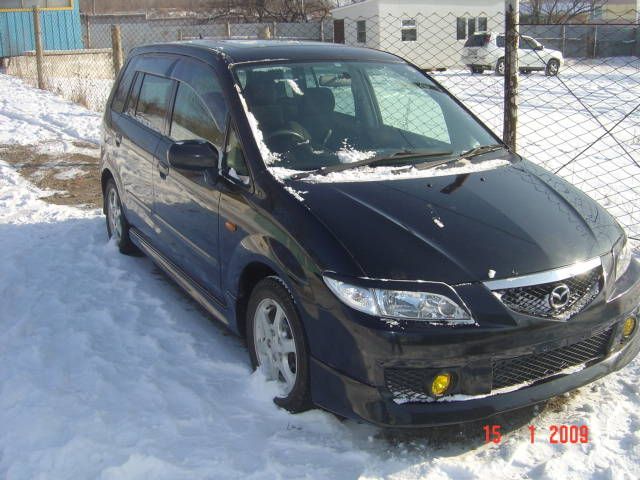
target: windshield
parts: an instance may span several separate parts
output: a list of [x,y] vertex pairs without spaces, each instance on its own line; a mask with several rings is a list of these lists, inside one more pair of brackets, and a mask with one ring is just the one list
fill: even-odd
[[[350,61],[346,62],[329,62],[262,64],[235,67],[236,78],[249,111],[249,117],[263,152],[267,165],[296,170],[314,170],[341,164],[359,162],[371,158],[405,154],[404,164],[438,161],[438,154],[454,156],[480,146],[495,144],[496,139],[425,75],[404,63],[371,63]],[[414,152],[425,156],[407,155]]]

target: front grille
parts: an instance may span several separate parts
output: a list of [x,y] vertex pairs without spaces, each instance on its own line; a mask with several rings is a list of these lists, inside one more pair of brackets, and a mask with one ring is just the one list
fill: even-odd
[[611,328],[578,343],[539,354],[532,354],[493,362],[493,378],[492,389],[498,389],[533,382],[552,376],[566,369],[594,360],[603,358],[606,354],[612,330]]
[[[613,328],[609,328],[575,344],[538,354],[531,354],[507,359],[493,360],[493,373],[492,390],[532,383],[552,376],[570,368],[592,361],[596,361],[605,358]],[[386,387],[392,395],[394,402],[398,404],[435,401],[427,393],[427,388],[433,374],[433,369],[411,368],[385,368],[385,381]]]
[[[509,309],[520,313],[545,318],[551,318],[561,320],[567,320],[582,310],[594,300],[602,288],[602,267],[599,266],[587,272],[561,281],[542,284],[498,290],[493,291]],[[568,287],[570,293],[567,304],[558,308],[554,308],[549,300],[553,290],[562,285]]]
[[420,402],[424,402],[431,399],[426,392],[426,370],[418,368],[387,368],[385,371],[385,381],[387,389],[392,393],[394,399],[397,403]]

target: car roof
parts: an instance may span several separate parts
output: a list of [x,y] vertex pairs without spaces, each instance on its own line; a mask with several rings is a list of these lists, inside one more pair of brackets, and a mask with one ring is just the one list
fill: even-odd
[[165,53],[188,54],[199,57],[213,55],[229,64],[237,63],[267,61],[291,61],[352,60],[395,62],[403,62],[400,58],[394,55],[384,52],[367,48],[346,46],[342,44],[308,41],[274,40],[234,40],[200,39],[194,40],[146,45],[133,49],[132,54],[155,53]]

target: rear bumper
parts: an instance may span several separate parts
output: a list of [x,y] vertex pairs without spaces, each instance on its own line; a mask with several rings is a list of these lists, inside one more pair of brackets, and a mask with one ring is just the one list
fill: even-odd
[[[503,394],[470,396],[463,400],[397,404],[385,387],[376,387],[357,381],[314,359],[311,363],[311,375],[313,379],[312,393],[314,400],[318,405],[343,416],[362,420],[383,427],[416,427],[454,424],[483,419],[501,413],[541,402],[594,381],[627,365],[640,352],[640,337],[637,332],[620,348],[615,347],[607,357],[579,371],[571,373],[561,373],[520,389]],[[621,321],[616,324],[613,337],[619,342]]]

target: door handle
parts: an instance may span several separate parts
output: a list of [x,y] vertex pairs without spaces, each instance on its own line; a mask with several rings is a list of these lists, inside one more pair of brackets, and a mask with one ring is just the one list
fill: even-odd
[[115,136],[115,143],[118,148],[121,144],[122,140],[122,134],[120,133],[116,133]]
[[158,161],[158,170],[159,174],[162,179],[166,179],[167,176],[169,172],[169,165],[162,161]]

